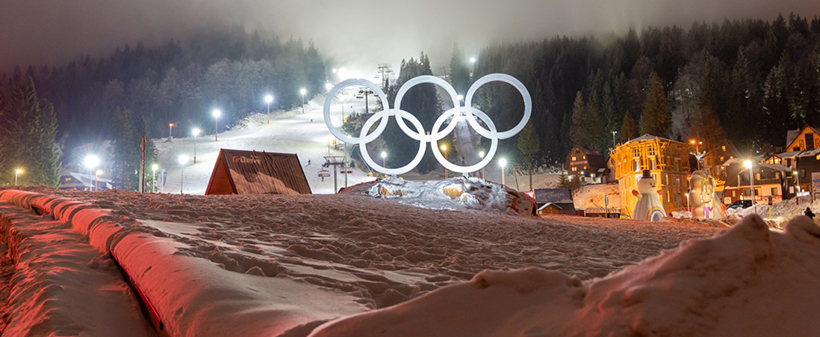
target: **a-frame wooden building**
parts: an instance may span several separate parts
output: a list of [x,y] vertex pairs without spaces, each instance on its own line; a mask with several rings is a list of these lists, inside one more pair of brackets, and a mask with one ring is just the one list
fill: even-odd
[[241,194],[245,195],[260,194],[282,194],[286,195],[311,194],[311,190],[301,165],[296,154],[289,154],[236,150],[221,149],[205,193],[207,195]]

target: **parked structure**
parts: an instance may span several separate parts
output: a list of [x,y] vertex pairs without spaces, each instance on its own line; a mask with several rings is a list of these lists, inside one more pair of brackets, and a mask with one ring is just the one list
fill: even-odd
[[649,174],[656,180],[658,189],[662,190],[660,200],[666,210],[669,211],[685,207],[686,195],[688,188],[688,179],[690,172],[690,148],[688,144],[660,137],[649,135],[644,135],[618,145],[612,152],[612,162],[619,185],[622,208],[621,212],[631,217],[638,198],[631,192],[637,189],[637,184],[640,179],[643,170],[649,170]]
[[789,152],[810,150],[820,148],[820,132],[816,127],[806,126],[801,129],[795,130],[790,130],[787,132],[786,143],[786,151]]
[[298,158],[296,154],[289,154],[249,151],[221,149],[219,154],[205,194],[209,195],[218,194],[284,194],[288,195],[303,194],[311,194],[310,187]]

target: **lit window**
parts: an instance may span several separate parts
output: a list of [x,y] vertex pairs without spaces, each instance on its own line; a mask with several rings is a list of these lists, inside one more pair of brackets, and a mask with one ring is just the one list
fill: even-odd
[[573,161],[576,161],[576,157],[574,155],[572,158]]
[[724,146],[726,145],[722,146],[722,151],[726,151],[726,146]]
[[584,166],[584,170],[588,169],[587,168],[587,166]]
[[585,154],[583,157],[584,161],[586,158]]

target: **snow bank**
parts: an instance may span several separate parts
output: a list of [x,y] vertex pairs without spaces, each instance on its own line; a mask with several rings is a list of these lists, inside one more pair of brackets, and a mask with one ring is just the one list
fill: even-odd
[[[264,272],[234,273],[209,260],[187,252],[192,247],[184,242],[176,241],[163,232],[125,217],[114,218],[109,211],[90,204],[56,197],[18,191],[0,191],[0,201],[10,202],[26,208],[33,207],[43,210],[58,220],[70,223],[73,230],[87,237],[90,244],[102,253],[115,255],[123,267],[155,308],[162,323],[161,333],[173,336],[271,336],[292,333],[311,328],[323,321],[363,311],[366,307],[357,303],[355,298],[337,291],[324,289],[288,278],[264,277]],[[102,323],[109,329],[123,328],[118,320]],[[54,285],[58,289],[75,280],[64,280]],[[42,301],[52,300],[49,294],[42,294]],[[92,335],[121,335],[117,333],[101,333]],[[22,324],[31,328],[32,322],[27,321]],[[110,317],[99,312],[99,318]],[[83,299],[78,299],[73,303],[81,303]]]
[[576,209],[598,208],[603,209],[607,207],[607,203],[605,201],[605,195],[609,196],[608,201],[608,208],[620,210],[621,206],[620,192],[617,184],[596,184],[583,186],[573,193],[573,200]]
[[534,199],[524,194],[504,186],[473,177],[469,178],[457,177],[438,181],[407,181],[400,178],[389,178],[361,184],[347,188],[342,192],[359,195],[364,195],[427,209],[439,210],[443,209],[450,210],[470,209],[477,210],[493,210],[502,212],[529,216],[533,215],[536,205]]
[[727,210],[727,217],[725,220],[730,223],[738,223],[742,218],[752,214],[757,214],[767,222],[771,228],[782,230],[786,222],[795,217],[804,214],[806,207],[809,207],[816,212],[820,209],[820,200],[812,201],[810,196],[799,197],[799,202],[794,198],[782,201],[771,206],[771,216],[768,204],[757,204],[753,207],[749,207],[744,209],[731,209]]
[[486,271],[479,273],[470,282],[448,286],[397,306],[369,312],[327,323],[316,330],[310,336],[578,336],[600,335],[621,336],[816,336],[820,312],[820,237],[820,228],[803,216],[789,222],[784,233],[771,232],[760,218],[753,215],[745,218],[737,225],[711,238],[684,242],[680,247],[599,279],[586,282],[553,271],[526,269],[508,272]]
[[4,336],[155,336],[153,329],[144,319],[137,301],[125,283],[112,260],[89,246],[82,237],[63,223],[50,216],[40,216],[30,211],[4,203],[0,203],[0,229],[3,245],[13,262],[7,274],[3,275],[4,290],[3,307],[3,324],[1,330]]

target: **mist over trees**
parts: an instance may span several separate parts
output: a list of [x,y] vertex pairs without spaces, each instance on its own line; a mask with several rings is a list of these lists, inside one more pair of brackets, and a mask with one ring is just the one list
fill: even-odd
[[58,137],[67,149],[77,145],[116,137],[115,128],[105,126],[115,124],[118,109],[128,110],[130,119],[135,122],[145,119],[149,132],[156,137],[167,137],[169,122],[181,127],[173,129],[176,136],[188,136],[192,127],[198,126],[207,133],[213,133],[214,129],[210,111],[217,107],[224,112],[219,124],[220,130],[252,112],[265,110],[266,106],[261,97],[268,93],[275,95],[271,109],[292,107],[301,103],[300,87],[306,87],[310,95],[323,91],[326,74],[324,61],[312,43],[305,43],[299,39],[281,40],[277,37],[262,37],[258,32],[248,32],[239,25],[218,33],[209,33],[184,41],[172,40],[155,48],[147,48],[141,42],[134,45],[127,44],[104,58],[85,57],[61,66],[53,65],[18,67],[10,74],[0,75],[0,86],[9,87],[33,77],[39,95],[53,103],[59,124]]
[[[772,151],[785,146],[786,131],[807,125],[820,126],[820,20],[791,15],[770,22],[756,19],[727,20],[720,24],[697,22],[687,29],[680,27],[649,27],[638,32],[632,29],[624,36],[554,37],[537,42],[493,45],[481,50],[472,81],[488,73],[502,72],[514,76],[525,84],[533,98],[533,121],[541,145],[534,159],[540,164],[563,162],[571,146],[585,145],[606,154],[613,142],[612,131],[617,131],[615,142],[622,142],[637,136],[639,131],[679,140],[695,137],[703,140],[706,149],[725,139],[732,141],[741,151]],[[492,117],[500,131],[507,130],[517,124],[523,113],[523,104],[519,93],[509,85],[492,83],[479,90],[475,103]],[[513,142],[501,142],[501,152],[516,153]],[[518,162],[525,163],[521,154]]]

